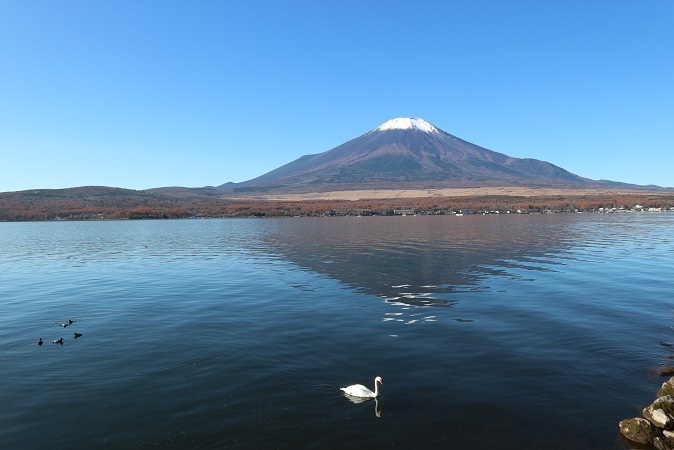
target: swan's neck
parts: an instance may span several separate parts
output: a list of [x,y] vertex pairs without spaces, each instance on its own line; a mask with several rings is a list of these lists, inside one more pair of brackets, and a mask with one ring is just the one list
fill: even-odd
[[377,380],[376,379],[374,383],[375,391],[374,389],[375,398],[379,396],[379,392],[378,390],[379,388]]

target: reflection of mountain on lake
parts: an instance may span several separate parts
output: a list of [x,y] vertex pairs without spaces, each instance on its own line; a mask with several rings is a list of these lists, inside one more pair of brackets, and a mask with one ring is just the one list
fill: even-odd
[[[663,380],[651,372],[671,356],[673,239],[674,213],[515,216],[311,218],[297,219],[0,223],[0,295],[2,299],[3,387],[0,393],[0,440],[6,448],[73,448],[73,436],[81,448],[359,448],[582,449],[607,450],[631,448],[618,442],[618,421],[634,416],[652,400]],[[380,400],[353,404],[339,388],[359,382],[369,386],[376,375],[386,380]],[[65,334],[61,325],[69,319],[75,321]],[[71,332],[83,333],[83,339],[73,340]],[[63,336],[64,345],[49,344]]]
[[446,306],[456,301],[461,292],[490,289],[484,282],[485,277],[493,275],[521,276],[508,269],[522,269],[540,271],[554,270],[554,265],[561,264],[559,256],[570,244],[569,230],[559,231],[565,221],[563,216],[478,216],[446,216],[329,218],[281,223],[275,232],[265,237],[265,246],[272,252],[277,253],[308,270],[323,274],[366,293],[417,306]]

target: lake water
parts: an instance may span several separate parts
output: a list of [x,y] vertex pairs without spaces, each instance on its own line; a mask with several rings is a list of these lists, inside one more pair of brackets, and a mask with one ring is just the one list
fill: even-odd
[[[652,401],[663,380],[654,373],[674,352],[662,343],[673,342],[674,213],[517,215],[88,222],[0,223],[0,374],[0,448],[62,448],[303,448],[628,449],[618,436],[618,421],[635,416]],[[338,388],[359,382],[372,388],[377,374],[383,378],[382,398],[353,404]],[[64,330],[60,325],[70,318],[75,322]],[[63,345],[51,344],[63,336]]]

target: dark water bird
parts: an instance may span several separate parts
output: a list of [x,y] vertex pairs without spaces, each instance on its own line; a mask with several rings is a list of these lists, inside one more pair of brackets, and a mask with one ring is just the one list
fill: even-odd
[[75,332],[74,335],[74,339],[76,339],[82,336],[82,334],[80,333]]
[[65,328],[69,325],[66,323],[65,323],[60,325],[64,328]]
[[68,321],[68,325],[70,325],[74,322],[73,321],[69,319]]
[[39,338],[38,345],[41,346],[43,345],[43,342],[41,338]]
[[53,344],[58,344],[63,345],[63,338],[59,338],[61,339],[55,340],[54,339]]

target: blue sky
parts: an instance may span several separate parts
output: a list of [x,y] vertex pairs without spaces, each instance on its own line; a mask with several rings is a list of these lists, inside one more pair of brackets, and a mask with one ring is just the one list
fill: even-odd
[[99,185],[141,189],[164,186],[195,187],[251,179],[304,155],[326,151],[395,117],[420,117],[448,132],[479,145],[512,156],[542,159],[589,178],[674,187],[674,1],[666,0],[394,1],[146,1],[2,0],[0,6],[0,191]]

